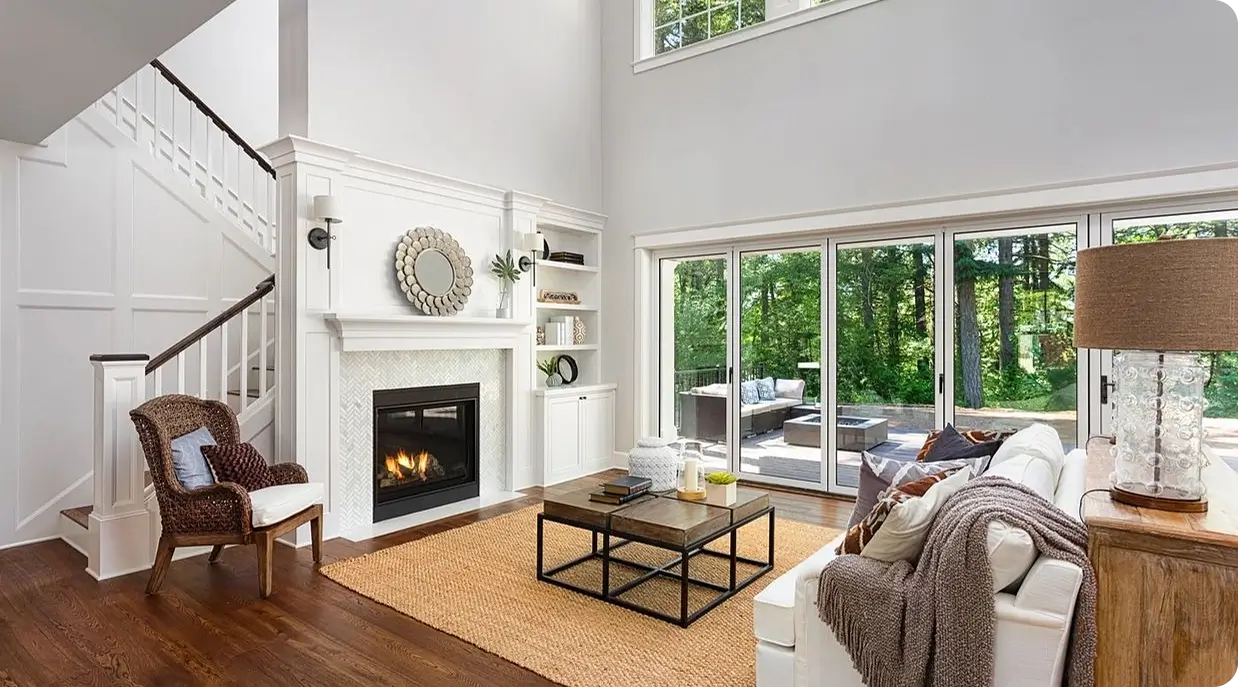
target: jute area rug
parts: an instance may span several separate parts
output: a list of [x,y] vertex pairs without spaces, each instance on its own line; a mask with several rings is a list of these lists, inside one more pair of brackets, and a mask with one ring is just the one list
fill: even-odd
[[[345,587],[568,687],[736,687],[755,684],[755,649],[752,625],[752,598],[773,579],[830,541],[837,531],[777,518],[774,570],[685,629],[536,580],[536,516],[541,506],[535,506],[322,568],[322,573]],[[547,569],[589,551],[590,537],[582,531],[547,522],[544,557]],[[624,597],[671,612],[678,613],[678,581],[645,583]],[[768,542],[764,520],[740,530],[740,555],[763,560]],[[690,576],[725,583],[729,574],[726,563],[698,555],[690,564]],[[633,543],[619,550],[624,557],[645,562],[667,561],[668,553]],[[570,575],[573,582],[600,588],[600,566],[581,566]],[[612,565],[612,587],[638,574],[632,568]],[[702,605],[707,594],[692,594],[689,608]]]

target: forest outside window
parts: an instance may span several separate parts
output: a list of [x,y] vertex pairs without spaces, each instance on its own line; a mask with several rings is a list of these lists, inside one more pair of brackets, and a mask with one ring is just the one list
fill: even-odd
[[880,0],[636,0],[636,72],[666,64],[765,35],[769,33],[873,3]]

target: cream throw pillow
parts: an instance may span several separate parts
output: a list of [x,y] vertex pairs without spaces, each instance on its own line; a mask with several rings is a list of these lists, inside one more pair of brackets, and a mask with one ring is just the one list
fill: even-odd
[[911,499],[896,505],[887,517],[883,525],[861,551],[860,556],[888,562],[917,559],[922,551],[929,528],[936,514],[949,497],[965,485],[972,475],[971,468],[964,468],[931,487],[923,497]]

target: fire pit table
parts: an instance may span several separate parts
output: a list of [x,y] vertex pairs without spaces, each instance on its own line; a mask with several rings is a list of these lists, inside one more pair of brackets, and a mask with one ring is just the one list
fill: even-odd
[[[888,421],[883,418],[871,418],[840,416],[837,420],[837,449],[845,451],[860,451],[867,450],[883,443],[888,440]],[[815,414],[788,420],[783,425],[784,439],[788,444],[800,446],[820,447],[822,415]]]

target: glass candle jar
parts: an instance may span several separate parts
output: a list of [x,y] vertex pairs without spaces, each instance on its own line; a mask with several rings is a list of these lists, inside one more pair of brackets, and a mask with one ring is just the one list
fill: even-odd
[[704,496],[704,471],[703,458],[699,441],[686,441],[684,446],[677,472],[677,488],[681,494]]

